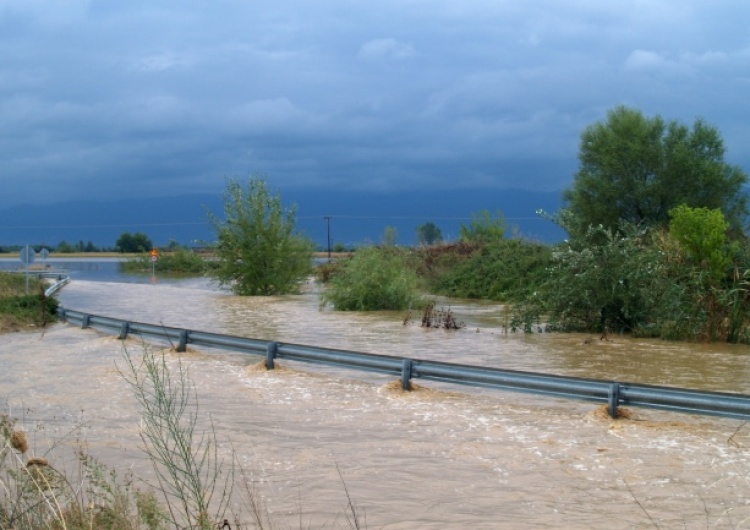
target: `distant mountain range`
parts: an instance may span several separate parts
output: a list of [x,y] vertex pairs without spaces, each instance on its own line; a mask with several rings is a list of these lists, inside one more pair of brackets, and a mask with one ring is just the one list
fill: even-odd
[[[349,246],[379,242],[387,225],[397,229],[397,244],[410,245],[416,242],[416,227],[427,222],[432,222],[439,227],[445,240],[457,239],[460,225],[469,223],[472,215],[480,210],[501,211],[512,228],[522,237],[548,243],[561,241],[566,235],[558,226],[536,214],[539,208],[553,214],[561,205],[560,192],[546,192],[482,189],[408,192],[371,192],[290,190],[281,192],[283,203],[297,205],[298,229],[317,243],[322,250],[326,248],[329,228],[332,242]],[[166,245],[171,239],[185,245],[199,245],[212,239],[212,232],[207,221],[207,211],[222,215],[222,198],[217,195],[192,195],[104,202],[98,201],[65,202],[41,206],[26,205],[0,209],[0,245],[45,244],[55,246],[62,241],[74,244],[80,241],[92,242],[99,247],[112,247],[122,232],[144,232],[156,245]]]

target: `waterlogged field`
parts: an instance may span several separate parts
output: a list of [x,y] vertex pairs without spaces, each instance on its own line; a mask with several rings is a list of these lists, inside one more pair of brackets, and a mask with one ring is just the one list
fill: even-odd
[[[426,383],[413,393],[403,394],[388,377],[281,362],[281,369],[269,373],[258,366],[259,359],[221,351],[191,351],[183,355],[166,353],[171,367],[182,361],[196,385],[202,421],[213,420],[224,456],[235,450],[280,528],[347,527],[343,517],[349,492],[367,528],[744,528],[749,523],[750,429],[744,422],[632,409],[630,418],[613,421],[596,405],[525,395]],[[134,320],[292,342],[381,353],[622,380],[747,392],[747,348],[639,341],[616,337],[607,342],[576,336],[504,334],[500,308],[495,305],[443,300],[467,327],[459,331],[424,329],[395,313],[341,314],[319,309],[314,285],[302,296],[241,299],[219,292],[202,279],[167,285],[74,281],[60,295],[62,304],[73,309]],[[122,342],[98,332],[60,324],[42,333],[0,335],[0,395],[29,431],[34,451],[43,454],[53,442],[73,445],[72,429],[86,441],[89,451],[116,468],[149,478],[151,469],[139,448],[139,413],[129,389],[116,368],[123,363],[123,347],[137,357],[145,346],[135,339]]]

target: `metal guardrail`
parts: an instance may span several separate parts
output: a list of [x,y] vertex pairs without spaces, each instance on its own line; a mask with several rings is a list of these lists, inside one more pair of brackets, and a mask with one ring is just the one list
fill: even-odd
[[606,403],[611,417],[617,417],[617,406],[624,405],[750,420],[750,395],[703,391],[581,378],[414,359],[260,340],[128,321],[90,314],[60,307],[59,311],[62,321],[78,324],[83,328],[102,328],[116,332],[121,340],[132,334],[170,341],[178,351],[185,351],[188,344],[226,349],[243,353],[265,356],[267,369],[273,369],[275,358],[331,365],[347,368],[377,372],[400,377],[402,386],[407,391],[410,387],[410,381],[415,378],[442,382],[523,392]]
[[45,290],[45,296],[48,297],[53,295],[68,283],[71,279],[67,276],[59,273],[40,273],[40,277],[47,278],[56,279],[56,281],[49,287]]

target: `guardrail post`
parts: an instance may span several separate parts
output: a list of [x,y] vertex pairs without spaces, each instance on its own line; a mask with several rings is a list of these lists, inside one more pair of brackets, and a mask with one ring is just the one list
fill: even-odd
[[91,317],[92,316],[87,314],[82,316],[82,321],[81,328],[84,329],[88,328],[90,324]]
[[65,308],[63,307],[59,307],[58,310],[58,315],[62,323],[67,323],[66,312]]
[[413,361],[410,359],[403,359],[401,379],[402,387],[403,390],[407,391],[411,390],[410,381],[412,377]]
[[615,382],[610,384],[608,392],[608,410],[610,418],[616,419],[617,417],[619,401],[620,401],[620,383]]
[[277,342],[273,342],[268,344],[267,348],[266,365],[266,370],[274,370],[274,359],[277,353],[279,344]]
[[128,322],[123,322],[120,329],[119,338],[120,340],[124,340],[127,338],[130,328],[130,323]]
[[179,338],[179,342],[177,347],[176,350],[178,352],[185,352],[186,350],[188,339],[188,333],[190,333],[186,330],[180,330]]

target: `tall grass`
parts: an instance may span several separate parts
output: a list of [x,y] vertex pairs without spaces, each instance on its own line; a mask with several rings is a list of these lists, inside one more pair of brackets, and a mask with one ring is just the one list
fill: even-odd
[[233,468],[223,464],[218,454],[218,443],[213,425],[197,433],[198,407],[196,390],[190,381],[186,370],[179,360],[175,371],[170,370],[163,355],[156,355],[148,348],[144,348],[143,356],[138,362],[125,350],[125,366],[121,371],[122,376],[129,384],[140,407],[142,422],[141,433],[144,449],[153,467],[158,482],[154,486],[162,495],[172,519],[182,527],[209,530],[227,509],[232,495],[233,477]]
[[43,281],[38,278],[31,276],[27,278],[20,274],[0,272],[0,331],[17,330],[32,326],[43,326],[50,322],[54,321],[58,304],[56,299],[44,296],[45,286]]

